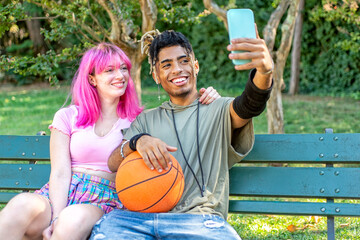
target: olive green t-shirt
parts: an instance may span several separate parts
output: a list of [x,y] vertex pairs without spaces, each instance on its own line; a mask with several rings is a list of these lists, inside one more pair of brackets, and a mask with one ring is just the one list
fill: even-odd
[[[252,121],[232,133],[230,112],[229,108],[233,98],[220,98],[208,105],[198,104],[198,100],[187,106],[181,106],[173,104],[169,101],[164,103],[158,108],[147,110],[140,114],[132,124],[129,129],[124,130],[124,138],[129,139],[133,136],[140,133],[148,133],[155,137],[160,139],[171,146],[177,147],[177,151],[171,153],[178,161],[182,167],[185,179],[185,187],[183,195],[176,207],[170,211],[175,212],[201,214],[216,214],[224,218],[227,218],[229,195],[229,168],[244,158],[252,148],[254,143],[254,135]],[[186,162],[180,148],[179,142],[176,136],[177,131],[185,157],[191,167],[187,166]],[[200,188],[197,182],[201,185],[204,178],[205,192],[202,198]],[[197,128],[199,132],[199,144],[197,144]],[[200,152],[201,166],[199,165],[198,151]],[[197,125],[197,111],[199,111],[199,119]],[[191,168],[196,176],[196,180],[191,170]],[[174,124],[175,119],[176,131]]]

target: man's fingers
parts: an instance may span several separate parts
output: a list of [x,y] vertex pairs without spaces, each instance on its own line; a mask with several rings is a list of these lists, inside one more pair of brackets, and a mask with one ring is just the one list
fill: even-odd
[[143,152],[142,152],[138,150],[139,153],[142,157],[145,164],[149,169],[154,170],[155,168],[155,167],[148,156],[147,153]]
[[167,151],[172,152],[178,151],[177,150],[177,148],[176,147],[168,146],[166,147]]
[[256,35],[257,39],[261,39],[260,38],[258,31],[257,25],[255,22],[255,27]]

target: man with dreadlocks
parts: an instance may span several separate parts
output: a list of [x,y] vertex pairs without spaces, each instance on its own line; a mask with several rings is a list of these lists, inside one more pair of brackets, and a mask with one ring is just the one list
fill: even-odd
[[151,37],[143,37],[149,41],[149,62],[152,68],[152,75],[156,84],[160,84],[168,94],[170,99],[157,108],[143,112],[138,116],[129,129],[125,130],[124,141],[111,155],[108,164],[110,170],[117,171],[118,167],[125,156],[136,150],[140,153],[149,168],[160,172],[171,166],[170,153],[178,160],[182,167],[185,179],[185,188],[182,197],[177,205],[169,213],[144,213],[119,210],[115,210],[103,217],[93,229],[92,239],[166,239],[170,238],[183,239],[240,239],[236,232],[226,221],[229,196],[229,168],[234,164],[244,158],[252,148],[254,141],[252,118],[258,115],[264,110],[271,91],[273,64],[271,57],[264,41],[258,37],[254,39],[241,38],[233,40],[227,48],[230,51],[248,51],[228,54],[230,59],[251,59],[250,63],[235,66],[236,70],[251,70],[247,84],[242,94],[235,98],[220,98],[208,105],[201,105],[198,100],[199,96],[196,85],[199,66],[190,43],[182,33],[171,31],[166,31],[161,34],[157,32]]

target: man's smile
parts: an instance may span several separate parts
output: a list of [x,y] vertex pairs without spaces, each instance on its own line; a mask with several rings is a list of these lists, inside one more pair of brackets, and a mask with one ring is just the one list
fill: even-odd
[[187,83],[188,81],[188,77],[182,76],[181,77],[177,77],[170,80],[170,81],[176,85],[177,86],[181,86]]

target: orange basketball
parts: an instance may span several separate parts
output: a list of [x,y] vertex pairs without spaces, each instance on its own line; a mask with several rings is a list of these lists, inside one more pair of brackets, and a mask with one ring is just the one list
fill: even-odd
[[150,170],[145,164],[139,153],[135,151],[124,159],[118,169],[116,177],[116,189],[120,200],[128,210],[140,212],[166,212],[172,209],[177,204],[181,197],[184,189],[184,179],[181,167],[177,160],[172,156],[172,164],[167,171],[163,170],[160,174],[157,170]]

